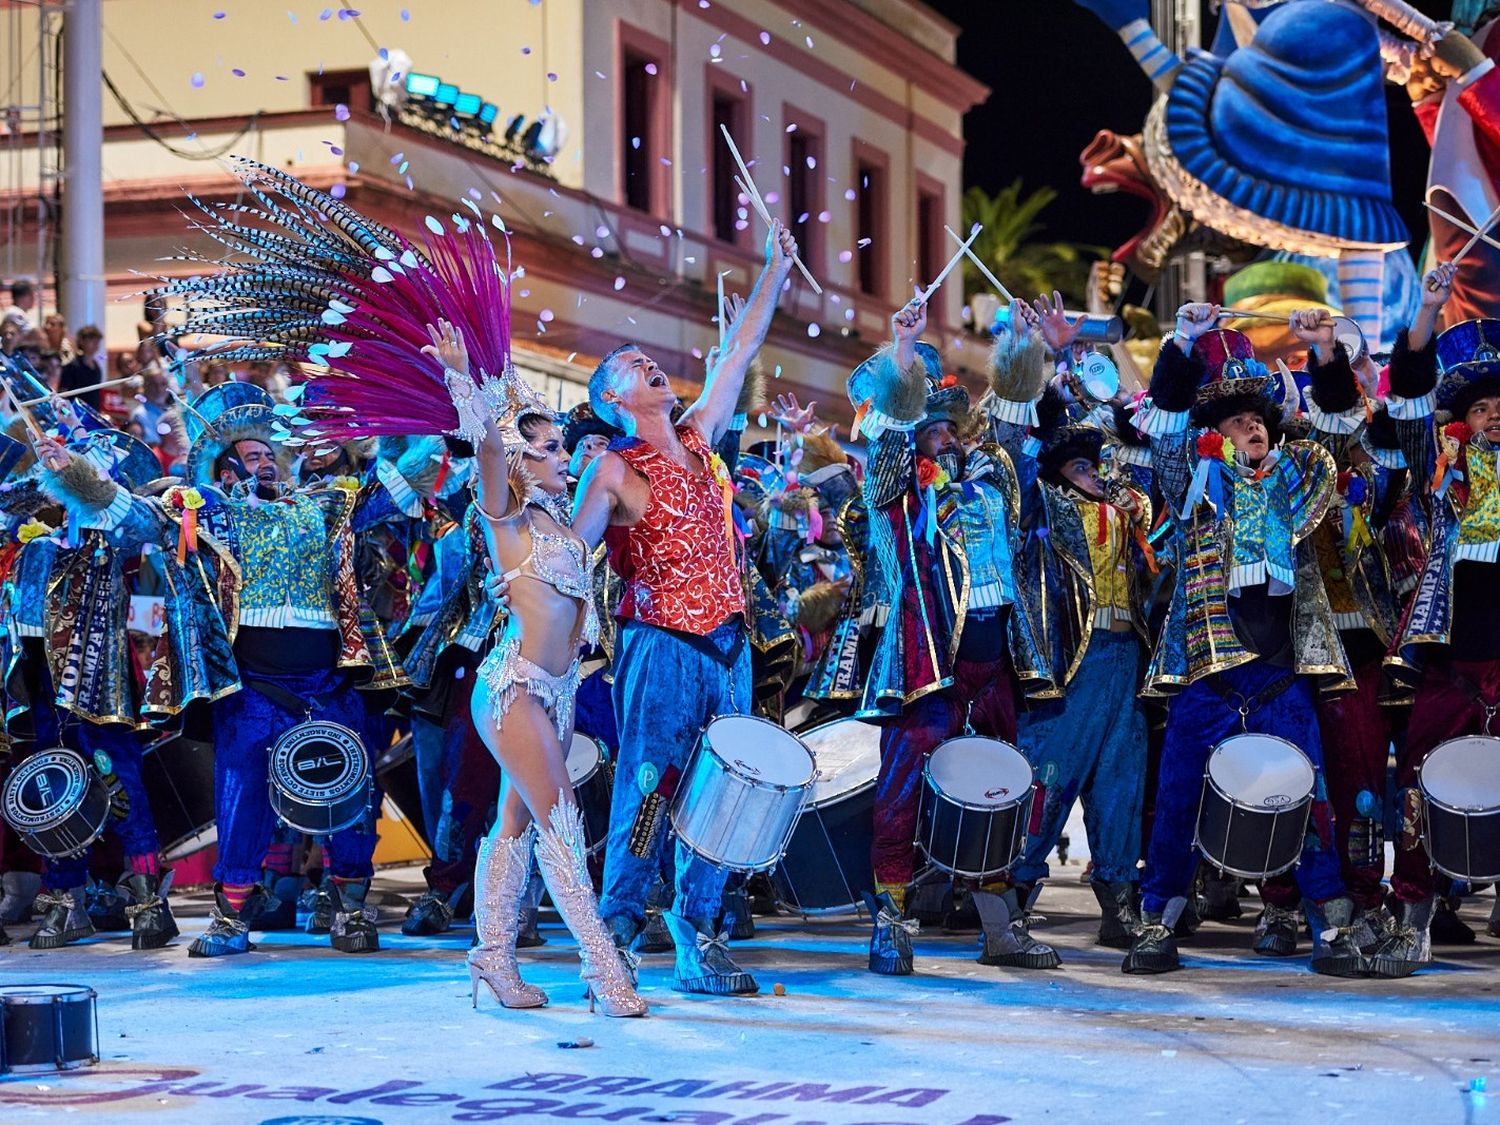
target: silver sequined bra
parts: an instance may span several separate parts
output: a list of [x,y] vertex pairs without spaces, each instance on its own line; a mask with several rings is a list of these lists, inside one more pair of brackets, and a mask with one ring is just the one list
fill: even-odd
[[582,642],[591,646],[597,643],[599,630],[593,595],[593,557],[581,540],[571,535],[554,533],[541,529],[529,505],[526,514],[531,546],[529,554],[518,566],[506,572],[503,578],[509,583],[520,577],[529,577],[548,584],[565,596],[579,600],[586,606]]

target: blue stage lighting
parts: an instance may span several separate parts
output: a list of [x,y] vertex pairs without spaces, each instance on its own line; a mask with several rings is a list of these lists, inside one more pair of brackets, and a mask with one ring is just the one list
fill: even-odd
[[406,89],[410,95],[420,98],[429,98],[436,94],[439,88],[441,80],[437,75],[411,73],[407,75]]

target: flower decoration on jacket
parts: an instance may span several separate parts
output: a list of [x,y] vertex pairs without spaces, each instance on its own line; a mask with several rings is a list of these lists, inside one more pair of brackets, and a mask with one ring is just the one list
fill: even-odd
[[1181,514],[1182,518],[1188,519],[1195,508],[1206,497],[1216,511],[1223,512],[1223,467],[1233,462],[1236,453],[1233,446],[1218,430],[1208,430],[1199,435],[1195,443],[1195,450],[1199,459],[1188,487]]
[[709,455],[707,467],[720,488],[723,504],[726,532],[731,548],[741,537],[735,520],[733,499],[735,491],[735,485],[727,465],[721,456],[716,452]]
[[176,555],[178,564],[183,565],[188,554],[196,552],[198,548],[197,513],[207,505],[207,499],[198,488],[177,486],[169,489],[163,496],[163,501],[168,508],[180,514],[179,532]]
[[940,489],[951,483],[951,478],[947,471],[936,462],[924,456],[919,455],[916,459],[916,468],[917,482],[920,489],[924,491],[930,488]]
[[1374,545],[1374,538],[1367,521],[1364,505],[1370,498],[1370,489],[1365,477],[1356,472],[1346,471],[1338,474],[1336,481],[1336,490],[1341,499],[1345,550],[1351,564],[1362,548]]

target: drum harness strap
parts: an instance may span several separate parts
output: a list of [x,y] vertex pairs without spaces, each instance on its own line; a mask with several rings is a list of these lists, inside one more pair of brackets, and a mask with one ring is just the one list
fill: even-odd
[[1247,696],[1231,688],[1216,676],[1212,682],[1213,688],[1228,705],[1239,714],[1243,734],[1248,732],[1248,717],[1266,705],[1290,687],[1295,681],[1297,672],[1289,671],[1255,694]]
[[1500,712],[1500,699],[1493,702],[1487,700],[1482,689],[1460,673],[1450,668],[1448,673],[1457,687],[1471,696],[1473,700],[1484,711],[1483,735],[1491,736],[1491,724],[1496,714]]
[[266,680],[252,677],[245,677],[243,681],[245,686],[255,689],[280,708],[293,713],[303,712],[305,721],[311,721],[314,713],[325,706],[325,701],[316,697],[301,698],[281,686]]

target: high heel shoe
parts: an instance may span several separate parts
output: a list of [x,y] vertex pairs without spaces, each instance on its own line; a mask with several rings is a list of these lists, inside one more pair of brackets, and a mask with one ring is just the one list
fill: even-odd
[[548,1004],[548,997],[542,990],[521,980],[516,958],[520,897],[527,881],[534,830],[529,826],[520,836],[500,839],[486,838],[479,845],[476,861],[474,917],[479,944],[468,953],[472,1004],[476,1008],[480,982],[486,984],[497,1002],[507,1008],[537,1008]]
[[550,816],[550,824],[537,832],[536,858],[554,904],[579,943],[580,976],[589,986],[590,1012],[598,1005],[606,1017],[636,1017],[646,1015],[648,1004],[636,994],[622,956],[601,919],[588,873],[583,841],[583,824],[580,812],[561,791]]

